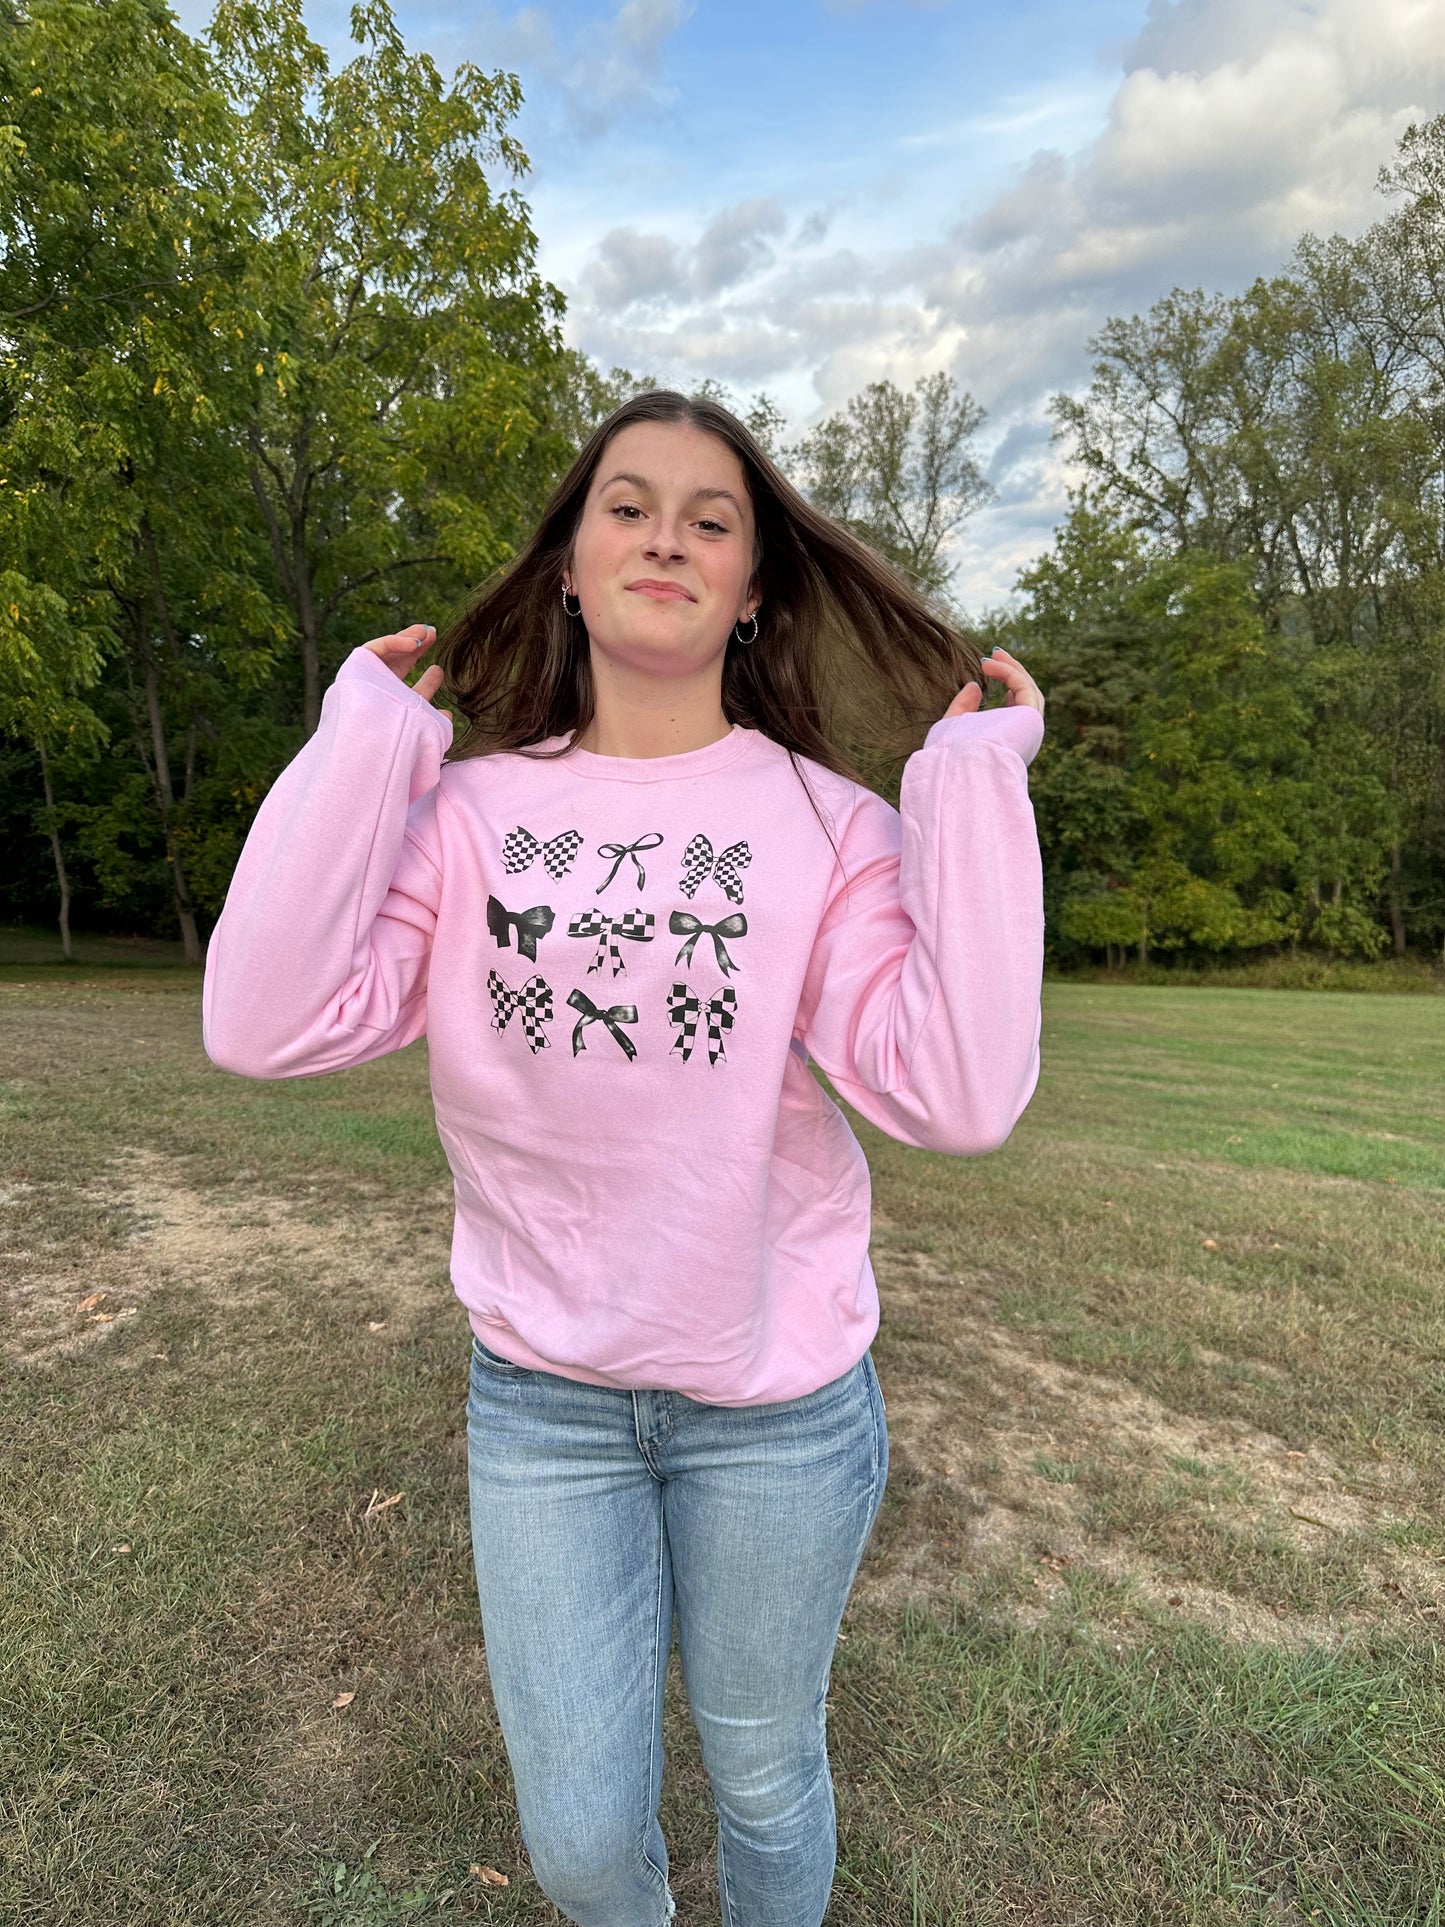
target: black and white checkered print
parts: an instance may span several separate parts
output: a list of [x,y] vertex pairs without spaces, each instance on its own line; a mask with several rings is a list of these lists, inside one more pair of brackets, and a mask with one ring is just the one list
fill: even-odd
[[723,1037],[733,1026],[737,1003],[736,989],[730,985],[720,986],[704,1002],[683,982],[673,982],[669,996],[669,1020],[680,1032],[672,1045],[686,1063],[691,1055],[700,1019],[705,1017],[707,1022],[709,1063],[726,1061]]
[[491,1023],[498,1032],[503,1032],[514,1013],[520,1012],[522,1026],[530,1049],[533,1053],[551,1043],[542,1026],[553,1019],[552,989],[540,975],[535,975],[515,990],[509,987],[494,968],[488,972],[488,987],[495,1008]]
[[743,901],[743,887],[741,873],[751,862],[752,856],[746,840],[740,840],[726,847],[717,857],[714,865],[713,847],[708,837],[700,831],[690,839],[684,851],[684,870],[679,887],[691,900],[710,872],[728,899],[740,905]]
[[519,873],[528,869],[538,854],[542,855],[546,869],[554,879],[560,879],[566,874],[582,845],[582,836],[576,830],[567,830],[543,843],[523,827],[517,826],[504,838],[502,855],[505,869],[510,873]]
[[612,961],[612,973],[615,977],[624,969],[624,962],[617,943],[619,938],[643,942],[653,941],[655,918],[654,913],[634,909],[613,917],[597,909],[589,909],[578,914],[569,925],[569,935],[575,937],[595,937],[599,939],[596,955],[588,967],[588,974],[601,970],[609,954]]

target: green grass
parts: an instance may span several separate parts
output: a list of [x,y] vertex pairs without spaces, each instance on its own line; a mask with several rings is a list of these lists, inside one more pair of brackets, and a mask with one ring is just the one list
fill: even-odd
[[72,959],[66,960],[57,927],[10,923],[0,925],[0,966],[29,968],[33,966],[52,967],[72,974],[97,968],[164,967],[183,966],[182,944],[177,940],[138,936],[97,935],[82,931],[72,932]]
[[[828,1715],[841,1830],[833,1927],[946,1923],[1217,1927],[1445,1925],[1445,1658],[1445,1016],[1430,998],[1049,983],[1041,1088],[1007,1146],[987,1160],[952,1160],[900,1147],[858,1122],[874,1173],[883,1328],[875,1347],[894,1447],[888,1494],[839,1648]],[[0,1919],[27,1927],[271,1927],[422,1920],[555,1921],[527,1871],[477,1626],[465,1497],[466,1324],[446,1281],[447,1186],[420,1047],[338,1077],[255,1086],[219,1073],[201,1056],[195,972],[14,966],[0,972],[4,1369],[0,1376]],[[674,1668],[663,1814],[682,1922],[714,1922],[711,1806]],[[92,1326],[75,1306],[97,1286],[120,1317]],[[484,1887],[470,1867],[500,1868],[510,1885]],[[372,1494],[405,1496],[368,1519]]]
[[1283,953],[1237,963],[1153,959],[1144,966],[1132,959],[1111,969],[1100,965],[1080,966],[1065,972],[1052,967],[1046,973],[1051,980],[1072,984],[1088,983],[1139,986],[1335,990],[1355,993],[1440,994],[1445,991],[1445,957],[1414,953],[1402,958],[1390,957],[1371,962],[1301,951],[1294,955]]

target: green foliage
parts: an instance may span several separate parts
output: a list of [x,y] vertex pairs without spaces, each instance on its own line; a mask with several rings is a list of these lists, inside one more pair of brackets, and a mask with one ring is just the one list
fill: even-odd
[[441,1903],[426,1885],[415,1885],[394,1895],[372,1864],[379,1843],[373,1843],[355,1868],[342,1860],[329,1866],[318,1874],[315,1891],[303,1904],[306,1917],[316,1927],[384,1927],[388,1923],[413,1919]]
[[[1172,825],[1168,849],[1195,879],[1231,890],[1253,915],[1241,924],[1199,900],[1178,933],[1201,948],[1273,941],[1267,931],[1341,955],[1404,954],[1411,939],[1438,948],[1445,933],[1445,437],[1439,403],[1445,360],[1445,217],[1438,185],[1445,171],[1445,116],[1408,130],[1380,185],[1399,205],[1358,240],[1302,238],[1287,272],[1232,299],[1175,289],[1143,316],[1109,321],[1094,342],[1095,376],[1086,395],[1056,400],[1057,421],[1089,476],[1089,499],[1152,564],[1208,559],[1235,567],[1254,610],[1255,638],[1242,645],[1245,609],[1186,595],[1179,617],[1187,658],[1163,662],[1137,719],[1154,752],[1125,785],[1157,836],[1164,807]],[[1066,918],[1068,938],[1087,946],[1147,940],[1159,893],[1172,889],[1164,871],[1148,886],[1119,863]],[[1249,690],[1232,719],[1226,704],[1191,701],[1166,712],[1189,678],[1185,660]],[[1120,906],[1096,900],[1123,888]]]
[[1152,949],[1236,956],[1306,935],[1340,954],[1378,955],[1386,942],[1377,925],[1341,906],[1311,907],[1299,870],[1323,807],[1340,808],[1338,789],[1322,798],[1310,740],[1312,709],[1302,688],[1281,675],[1247,562],[1218,560],[1197,549],[1151,549],[1105,504],[1085,489],[1077,495],[1052,553],[1020,578],[1029,602],[1007,631],[1048,694],[1050,726],[1032,773],[1034,803],[1046,856],[1046,890],[1054,955],[1062,960],[1116,947],[1147,959]]
[[[510,128],[520,100],[516,77],[463,66],[448,85],[427,56],[407,53],[384,0],[352,10],[358,54],[336,72],[305,30],[298,0],[271,7],[221,0],[206,43],[186,36],[159,0],[35,0],[14,12],[0,45],[0,731],[30,752],[0,765],[0,819],[29,841],[55,830],[57,877],[68,862],[86,915],[158,930],[179,923],[189,956],[200,957],[200,920],[218,912],[245,826],[273,776],[317,722],[322,684],[353,645],[426,613],[436,621],[521,541],[556,474],[619,387],[560,343],[561,296],[538,276],[528,210],[512,184],[527,164]],[[25,863],[0,911],[39,910],[39,877]],[[42,764],[55,793],[53,810],[38,797]]]
[[963,522],[993,494],[975,457],[972,444],[985,415],[971,395],[959,392],[951,376],[941,372],[920,378],[910,393],[887,381],[874,383],[785,452],[785,460],[817,506],[849,527],[927,595],[943,598],[957,566],[946,555],[947,544]]

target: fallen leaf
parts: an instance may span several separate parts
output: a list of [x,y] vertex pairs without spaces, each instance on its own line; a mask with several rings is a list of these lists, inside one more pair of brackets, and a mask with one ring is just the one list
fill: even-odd
[[354,1701],[356,1695],[356,1691],[347,1691],[336,1696],[331,1703],[334,1709],[344,1708]]
[[368,1331],[374,1333],[381,1331],[386,1327],[386,1320],[373,1320],[368,1322]]
[[473,1864],[469,1870],[483,1885],[498,1887],[508,1887],[509,1878],[492,1867]]
[[132,1551],[132,1547],[128,1542],[110,1547],[113,1554],[130,1554]]
[[77,1313],[87,1312],[94,1309],[106,1295],[105,1290],[98,1290],[83,1298],[76,1306]]

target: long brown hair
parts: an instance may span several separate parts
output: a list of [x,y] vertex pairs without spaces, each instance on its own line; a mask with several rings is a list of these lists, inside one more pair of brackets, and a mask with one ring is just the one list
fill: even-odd
[[[892,567],[841,525],[812,506],[777,468],[742,422],[712,399],[653,389],[625,401],[593,431],[554,493],[529,543],[501,573],[485,582],[440,637],[435,659],[444,670],[449,699],[465,720],[447,760],[531,747],[552,736],[584,732],[595,714],[590,649],[584,623],[564,611],[560,588],[588,491],[605,447],[620,430],[637,423],[684,423],[716,436],[738,456],[750,491],[757,533],[754,570],[762,597],[756,643],[728,642],[720,693],[725,716],[852,780],[868,782],[913,748],[969,678],[983,684],[979,652]],[[536,754],[561,757],[567,748]]]

